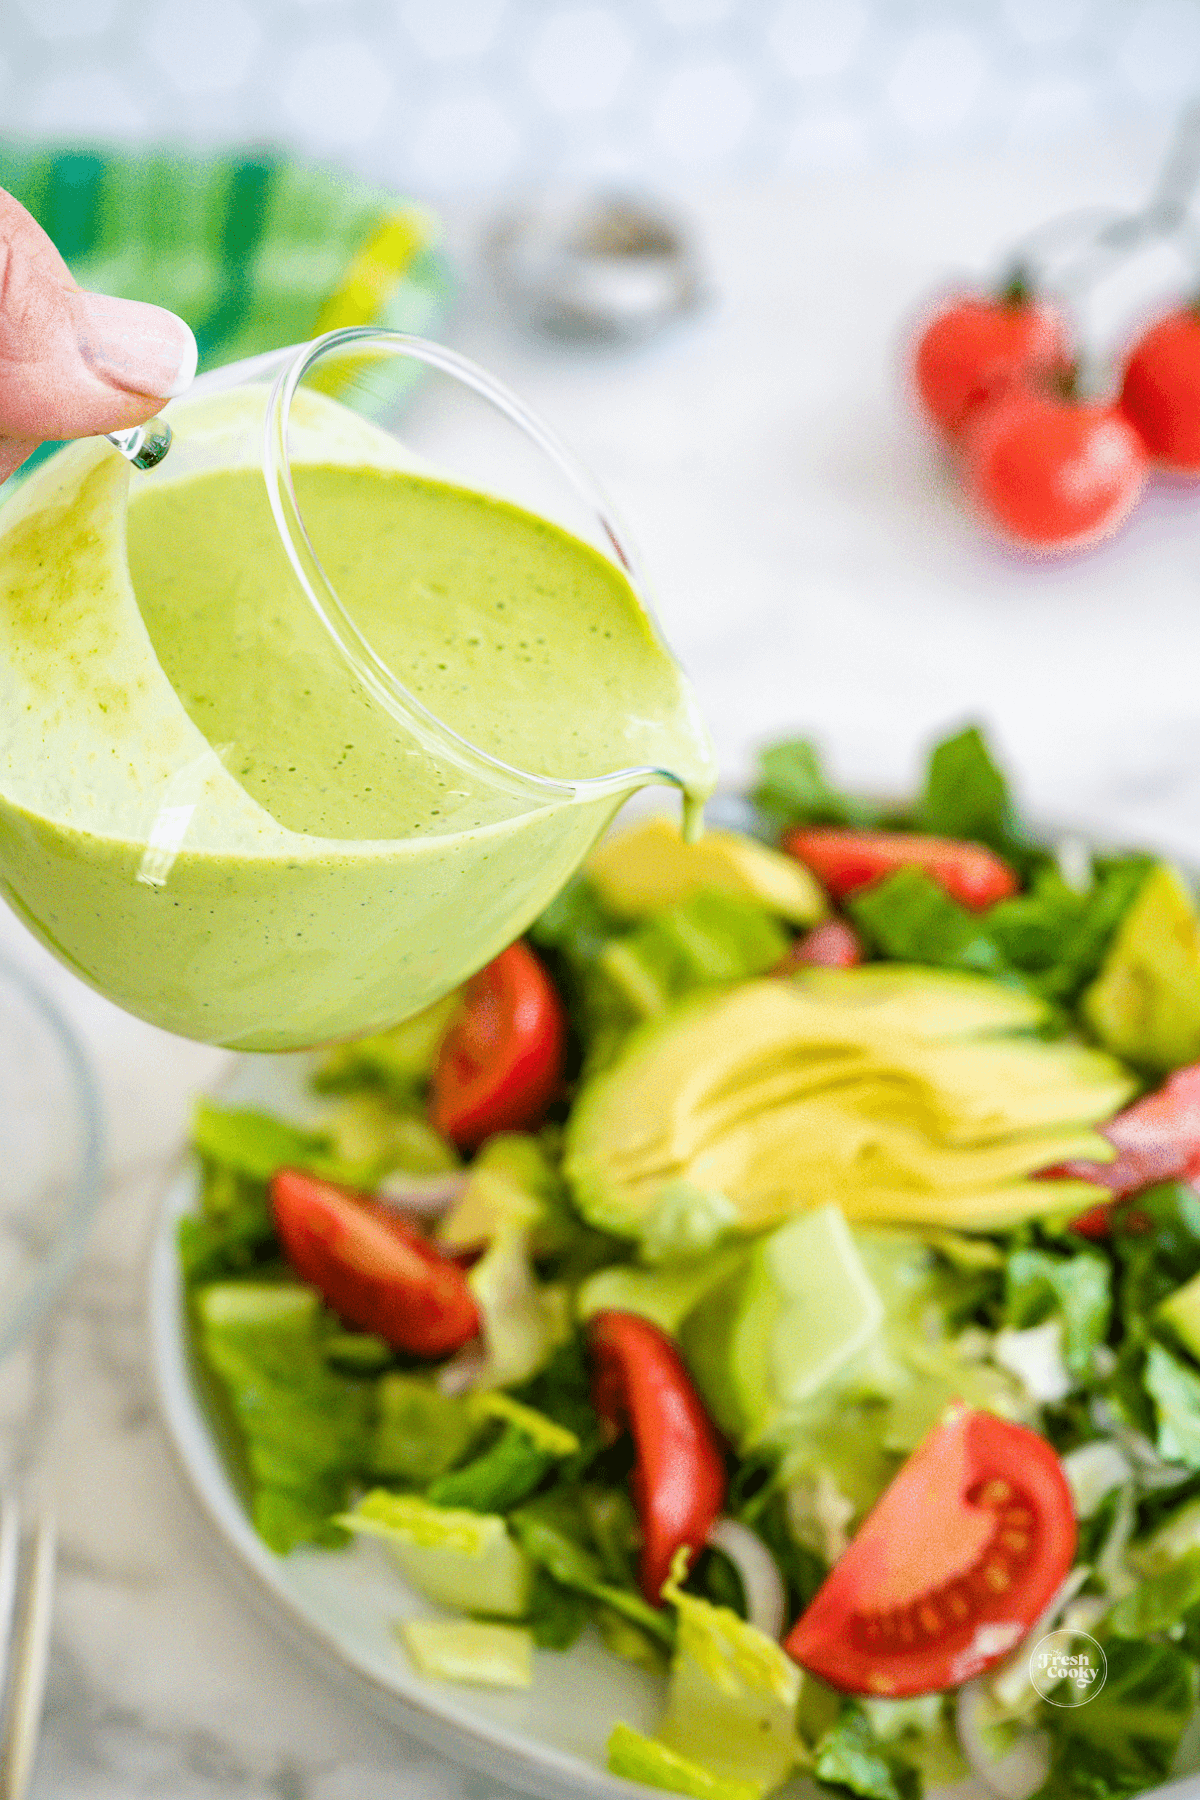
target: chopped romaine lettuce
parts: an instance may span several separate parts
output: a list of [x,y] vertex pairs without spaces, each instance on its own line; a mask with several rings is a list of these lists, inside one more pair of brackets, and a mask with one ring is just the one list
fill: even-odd
[[791,937],[768,908],[751,900],[716,892],[701,892],[658,913],[621,936],[610,939],[598,957],[598,967],[628,1003],[632,1015],[639,1020],[662,1012],[672,1001],[701,986],[750,978],[767,972],[785,956]]
[[499,1230],[482,1258],[472,1267],[467,1278],[482,1315],[485,1361],[473,1384],[480,1390],[524,1383],[544,1366],[557,1346],[570,1335],[570,1298],[565,1287],[540,1282],[534,1271],[528,1230],[510,1226]]
[[526,1503],[511,1514],[509,1523],[518,1541],[533,1561],[546,1569],[555,1581],[605,1603],[632,1623],[668,1645],[674,1642],[674,1626],[669,1616],[651,1607],[633,1587],[624,1588],[605,1578],[606,1570],[591,1542],[586,1518],[577,1494],[555,1492]]
[[497,1393],[477,1396],[470,1410],[476,1414],[499,1419],[504,1423],[500,1435],[470,1462],[441,1475],[427,1488],[427,1499],[442,1506],[464,1506],[479,1512],[504,1512],[530,1496],[562,1459],[575,1457],[581,1447],[577,1436],[533,1409],[512,1400],[510,1396]]
[[459,1201],[438,1225],[436,1235],[440,1243],[450,1249],[471,1248],[489,1243],[504,1229],[528,1230],[533,1254],[541,1256],[562,1246],[574,1223],[567,1212],[564,1186],[555,1164],[543,1140],[527,1133],[498,1133],[482,1146],[470,1167],[465,1188]]
[[373,1092],[347,1094],[331,1108],[324,1123],[331,1139],[333,1151],[343,1163],[362,1172],[359,1185],[373,1187],[394,1170],[413,1175],[449,1173],[457,1168],[460,1160],[453,1146],[437,1132],[421,1112],[399,1109],[387,1096]]
[[372,1386],[330,1370],[322,1350],[329,1323],[314,1292],[298,1285],[239,1282],[205,1285],[194,1294],[203,1357],[221,1379],[242,1435],[252,1486],[252,1513],[257,1530],[271,1549],[282,1555],[304,1541],[336,1545],[344,1536],[330,1518],[346,1505],[352,1483],[368,1467],[375,1401]]
[[1005,1302],[1008,1321],[1018,1330],[1040,1324],[1054,1311],[1061,1317],[1063,1329],[1063,1352],[1068,1370],[1077,1381],[1086,1381],[1093,1375],[1095,1352],[1108,1333],[1112,1305],[1110,1263],[1102,1254],[1082,1247],[1068,1256],[1031,1247],[1019,1247],[1010,1253],[1006,1263]]
[[676,1609],[677,1637],[671,1668],[666,1710],[655,1735],[670,1748],[697,1760],[721,1778],[748,1779],[763,1793],[780,1784],[806,1755],[796,1734],[796,1714],[802,1679],[801,1671],[776,1641],[729,1610],[688,1594],[672,1579],[663,1592]]
[[907,867],[846,900],[847,911],[877,953],[891,960],[996,975],[1008,973],[1006,962],[981,916],[961,906],[919,868]]
[[1107,1616],[1107,1625],[1122,1637],[1141,1638],[1165,1631],[1179,1623],[1185,1614],[1200,1603],[1200,1548],[1192,1548],[1168,1568],[1145,1578],[1129,1593],[1122,1598]]
[[792,740],[772,746],[759,753],[759,778],[752,795],[753,803],[777,832],[799,824],[830,824],[863,827],[880,823],[882,809],[859,797],[837,791],[829,782],[816,747],[809,740]]
[[337,1046],[324,1055],[313,1078],[318,1092],[348,1093],[372,1089],[408,1105],[416,1101],[432,1073],[441,1039],[460,1002],[457,990],[390,1030]]
[[412,1487],[422,1487],[455,1466],[461,1460],[480,1431],[480,1420],[464,1398],[443,1394],[428,1377],[396,1371],[384,1375],[378,1385],[378,1419],[370,1457],[370,1468],[375,1477],[394,1480]]
[[1161,1344],[1153,1343],[1148,1348],[1144,1377],[1145,1385],[1155,1404],[1158,1420],[1157,1448],[1160,1454],[1169,1461],[1179,1462],[1193,1469],[1200,1469],[1200,1375],[1168,1352]]
[[846,1790],[864,1800],[916,1800],[921,1785],[915,1771],[878,1738],[869,1719],[861,1707],[851,1704],[844,1707],[838,1719],[815,1746],[813,1771],[819,1783]]
[[1040,1723],[1051,1734],[1052,1754],[1050,1773],[1036,1800],[1110,1800],[1143,1792],[1168,1776],[1193,1704],[1195,1668],[1188,1656],[1172,1645],[1130,1640],[1114,1636],[1105,1641],[1107,1672],[1103,1689],[1084,1705],[1043,1707]]
[[752,1781],[718,1776],[706,1768],[622,1722],[617,1722],[608,1739],[607,1760],[611,1772],[628,1780],[691,1796],[696,1800],[761,1800],[763,1789]]
[[930,754],[922,796],[915,805],[913,823],[919,829],[932,835],[980,842],[1013,861],[1021,858],[1030,848],[1018,823],[1005,777],[994,761],[979,727],[971,725],[939,743]]
[[406,1579],[428,1598],[466,1613],[523,1619],[530,1607],[532,1568],[530,1561],[509,1533],[503,1517],[435,1506],[415,1495],[396,1495],[377,1489],[366,1494],[349,1513],[340,1514],[337,1522],[352,1532],[382,1539]]
[[396,1629],[419,1673],[426,1676],[457,1682],[494,1687],[525,1689],[533,1684],[533,1637],[529,1630],[518,1626],[470,1621],[408,1620],[400,1622]]
[[282,1167],[302,1168],[332,1180],[348,1181],[359,1173],[336,1156],[331,1135],[323,1130],[305,1130],[272,1116],[254,1111],[224,1108],[202,1101],[197,1107],[193,1123],[193,1145],[201,1157],[252,1180],[265,1183]]

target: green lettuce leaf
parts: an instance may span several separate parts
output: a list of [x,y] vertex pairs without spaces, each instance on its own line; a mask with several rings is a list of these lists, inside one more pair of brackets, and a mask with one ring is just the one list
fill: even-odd
[[260,1271],[283,1260],[270,1211],[265,1185],[218,1164],[202,1161],[199,1213],[181,1218],[178,1231],[179,1257],[187,1286]]
[[1144,1376],[1145,1386],[1155,1405],[1158,1422],[1157,1447],[1163,1458],[1200,1470],[1200,1375],[1173,1356],[1161,1344],[1153,1343],[1148,1348]]
[[1007,1258],[1005,1277],[1005,1303],[1008,1322],[1018,1330],[1037,1325],[1053,1312],[1062,1317],[1064,1358],[1069,1372],[1078,1380],[1087,1380],[1093,1372],[1095,1350],[1107,1337],[1112,1307],[1110,1263],[1102,1254],[1083,1248],[1068,1256],[1034,1248],[1017,1248]]
[[598,958],[597,968],[621,995],[635,1021],[659,1014],[673,1002],[700,986],[751,978],[767,972],[783,958],[792,939],[769,909],[740,896],[704,891],[663,910],[622,935],[609,940]]
[[509,1515],[509,1528],[530,1559],[547,1570],[557,1583],[603,1602],[653,1637],[669,1645],[674,1643],[674,1624],[665,1611],[652,1608],[632,1587],[624,1588],[606,1579],[604,1565],[591,1543],[587,1522],[577,1493],[554,1491],[526,1503]]
[[979,727],[972,725],[938,744],[930,755],[923,793],[915,808],[914,825],[932,835],[981,842],[1009,859],[1029,848],[1013,808],[1006,778],[995,763]]
[[378,1092],[407,1105],[417,1101],[432,1074],[439,1046],[461,998],[457,990],[431,1006],[387,1031],[336,1046],[324,1055],[314,1075],[313,1084],[318,1092],[343,1094],[364,1091]]
[[1192,1548],[1170,1567],[1142,1580],[1132,1592],[1122,1598],[1107,1616],[1107,1625],[1123,1638],[1140,1638],[1164,1631],[1180,1623],[1184,1616],[1200,1603],[1200,1548]]
[[480,1422],[465,1398],[443,1394],[428,1377],[396,1371],[382,1376],[377,1387],[378,1416],[370,1453],[370,1471],[375,1477],[422,1489],[457,1464],[479,1434]]
[[1138,855],[1095,860],[1091,887],[1083,894],[1068,886],[1053,863],[1045,862],[1033,872],[1028,891],[990,907],[984,916],[987,932],[1005,961],[1049,999],[1069,1006],[1099,971],[1113,935],[1153,865],[1152,857]]
[[772,746],[760,752],[758,780],[752,794],[753,803],[777,832],[801,824],[829,824],[862,827],[878,824],[882,810],[861,798],[835,790],[825,774],[819,752],[809,740],[792,740]]
[[655,1736],[668,1747],[697,1760],[723,1779],[750,1779],[762,1793],[779,1785],[805,1755],[796,1734],[796,1715],[802,1680],[801,1672],[778,1643],[726,1607],[713,1605],[670,1582],[663,1591],[676,1609],[677,1635],[671,1666],[666,1709]]
[[221,1382],[242,1435],[252,1490],[252,1513],[257,1530],[271,1549],[282,1555],[300,1543],[338,1544],[345,1538],[330,1518],[346,1506],[352,1486],[368,1467],[375,1407],[374,1386],[331,1371],[323,1354],[323,1340],[331,1323],[313,1291],[296,1284],[212,1283],[195,1291],[199,1341],[205,1360]]
[[1104,1687],[1094,1699],[1075,1707],[1043,1707],[1038,1721],[1052,1737],[1051,1773],[1035,1800],[1111,1800],[1144,1792],[1168,1777],[1193,1704],[1194,1670],[1189,1658],[1173,1645],[1134,1641],[1114,1636],[1106,1641],[1107,1674]]
[[995,975],[1008,973],[1008,965],[980,916],[961,906],[919,868],[907,867],[846,900],[846,911],[874,949],[888,959]]
[[318,1130],[306,1130],[269,1115],[250,1110],[222,1108],[203,1100],[197,1107],[191,1137],[196,1151],[205,1159],[258,1182],[265,1182],[282,1167],[302,1168],[332,1180],[346,1180],[354,1172],[335,1154],[329,1133]]
[[576,1589],[565,1586],[556,1581],[541,1565],[535,1567],[530,1596],[528,1621],[535,1643],[540,1647],[561,1650],[568,1649],[578,1638],[593,1615],[595,1607],[591,1597]]
[[751,1781],[720,1777],[704,1767],[622,1722],[617,1722],[610,1734],[607,1751],[608,1768],[611,1772],[628,1780],[691,1796],[696,1800],[761,1800],[762,1788]]
[[860,1796],[862,1800],[917,1800],[920,1790],[919,1779],[914,1771],[877,1738],[866,1715],[859,1706],[849,1705],[844,1708],[835,1724],[816,1744],[814,1773],[818,1782]]
[[528,1434],[511,1422],[480,1455],[464,1465],[438,1477],[427,1489],[427,1496],[434,1504],[467,1508],[481,1512],[505,1512],[531,1495],[556,1465],[558,1458],[533,1442]]

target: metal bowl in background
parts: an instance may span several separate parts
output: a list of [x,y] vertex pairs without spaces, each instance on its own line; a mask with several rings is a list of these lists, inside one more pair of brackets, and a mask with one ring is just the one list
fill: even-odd
[[494,223],[485,240],[485,253],[507,303],[528,327],[564,339],[630,342],[645,340],[699,305],[706,295],[694,239],[681,223],[654,202],[621,194],[601,195],[570,190],[550,192],[514,207]]
[[4,1358],[37,1323],[72,1272],[80,1256],[101,1190],[102,1146],[98,1093],[80,1046],[57,1008],[22,971],[0,958],[0,1358]]

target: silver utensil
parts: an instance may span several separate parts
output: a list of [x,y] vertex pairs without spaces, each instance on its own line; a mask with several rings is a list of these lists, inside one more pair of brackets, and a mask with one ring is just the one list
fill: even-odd
[[700,302],[704,295],[701,273],[692,237],[656,203],[621,195],[599,195],[567,191],[548,193],[515,208],[494,224],[485,242],[486,255],[510,304],[536,329],[564,338],[632,341],[649,337]]
[[144,424],[105,435],[110,443],[138,470],[151,470],[165,458],[172,441],[172,429],[162,418],[154,418]]
[[23,1545],[20,1512],[15,1496],[8,1491],[0,1502],[0,1684],[3,1688],[3,1710],[0,1725],[0,1800],[24,1800],[30,1782],[41,1723],[47,1671],[56,1555],[56,1531],[53,1519],[45,1510],[36,1516]]

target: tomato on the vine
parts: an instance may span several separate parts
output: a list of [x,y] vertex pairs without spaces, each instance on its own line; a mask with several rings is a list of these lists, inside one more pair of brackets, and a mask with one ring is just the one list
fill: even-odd
[[1195,305],[1176,309],[1157,322],[1139,340],[1127,359],[1120,399],[1122,410],[1138,431],[1152,458],[1173,470],[1200,476],[1200,312]]
[[1022,379],[1052,376],[1069,365],[1069,349],[1064,321],[1057,308],[1032,296],[1018,280],[993,298],[958,297],[933,316],[921,333],[916,346],[914,372],[918,391],[929,416],[948,437],[956,440],[975,413]]
[[1047,1606],[1074,1562],[1076,1527],[1071,1493],[1056,1452],[1038,1433],[989,1413],[956,1405],[915,1450],[875,1506],[785,1641],[784,1648],[805,1668],[841,1691],[901,1698],[958,1687],[1014,1649]]
[[1070,550],[1109,535],[1125,520],[1141,494],[1147,475],[1147,453],[1138,433],[1116,406],[1084,402],[1026,388],[1007,393],[974,420],[967,439],[965,475],[966,489],[991,522],[1012,538],[1043,551]]

